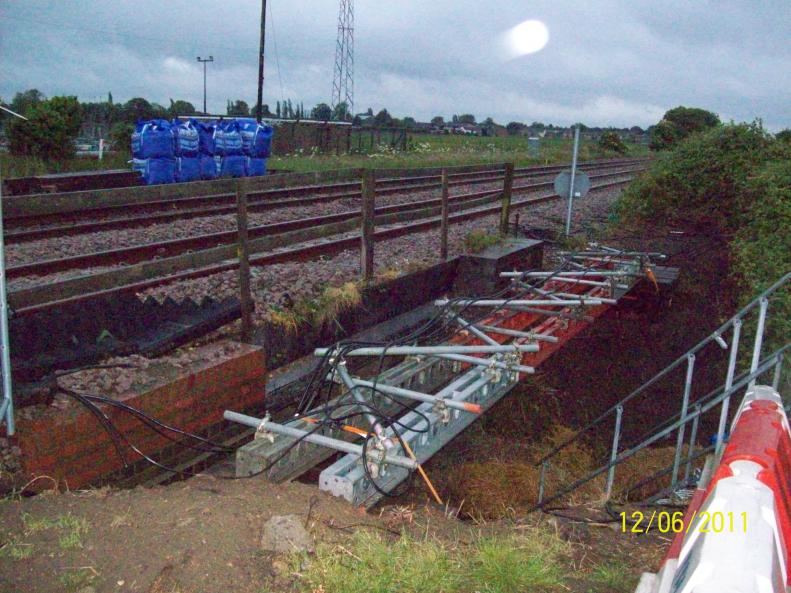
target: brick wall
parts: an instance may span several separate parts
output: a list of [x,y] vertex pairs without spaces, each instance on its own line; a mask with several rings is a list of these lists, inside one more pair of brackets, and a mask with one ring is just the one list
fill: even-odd
[[[266,378],[263,351],[257,347],[244,345],[233,357],[205,364],[184,373],[171,381],[158,384],[143,393],[125,395],[117,399],[165,423],[189,432],[198,432],[223,422],[222,415],[225,409],[241,411],[262,404]],[[110,473],[122,469],[123,465],[107,432],[93,414],[81,406],[73,406],[68,410],[49,413],[35,420],[20,418],[18,422],[18,443],[22,451],[22,461],[25,472],[31,476],[48,475],[72,489],[87,485]],[[172,441],[151,430],[133,416],[114,407],[101,406],[116,427],[140,450],[156,459],[157,453]],[[123,451],[129,463],[139,461],[140,457],[127,446],[122,446]],[[213,344],[203,348],[218,348],[222,344]]]

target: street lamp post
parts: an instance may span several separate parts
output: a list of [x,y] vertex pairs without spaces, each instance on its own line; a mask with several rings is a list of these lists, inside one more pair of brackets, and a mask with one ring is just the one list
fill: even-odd
[[207,70],[206,64],[214,61],[213,56],[210,55],[207,59],[202,58],[199,56],[197,57],[197,61],[203,64],[204,71],[203,84],[203,113],[207,114],[206,84]]

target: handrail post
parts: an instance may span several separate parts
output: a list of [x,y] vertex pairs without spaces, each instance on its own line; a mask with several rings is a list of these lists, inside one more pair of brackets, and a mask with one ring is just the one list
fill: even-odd
[[506,236],[508,233],[511,205],[511,201],[514,175],[514,162],[505,163],[504,179],[502,197],[502,206],[500,222],[500,231],[501,235]]
[[701,409],[700,404],[696,404],[694,410],[695,416],[693,420],[687,456],[687,462],[685,472],[685,482],[688,483],[691,471],[693,455],[696,443],[700,417]]
[[677,482],[682,447],[683,445],[688,407],[692,384],[692,379],[694,372],[695,355],[690,353],[687,357],[687,370],[680,419],[680,423],[678,431],[677,440],[672,473],[671,488],[674,488]]
[[612,447],[610,457],[610,469],[609,467],[606,489],[606,499],[609,499],[611,495],[614,482],[615,472],[615,462],[617,458],[621,427],[623,410],[623,406],[619,405],[616,409],[616,418],[613,436]]
[[441,232],[440,255],[440,260],[444,262],[448,259],[448,228],[449,206],[449,189],[448,172],[446,168],[442,168],[441,173]]
[[[733,320],[733,329],[727,374],[724,389],[727,392],[732,386],[735,372],[742,322],[741,318],[738,317]],[[724,433],[728,418],[730,397],[728,396],[722,400],[718,430],[716,439],[715,457],[719,457],[724,445]]]
[[[765,323],[768,306],[768,298],[764,297],[760,300],[759,308],[760,306],[758,323],[756,330],[754,345],[753,355],[750,368],[751,373],[757,369],[761,353]],[[755,377],[748,386],[748,390],[755,386],[756,380]]]
[[783,353],[779,353],[777,357],[777,361],[775,365],[772,386],[775,391],[779,391],[780,382],[782,370],[783,360]]
[[375,171],[371,169],[365,169],[362,173],[362,200],[361,223],[361,273],[363,282],[368,282],[372,280],[374,276],[374,227],[375,205]]

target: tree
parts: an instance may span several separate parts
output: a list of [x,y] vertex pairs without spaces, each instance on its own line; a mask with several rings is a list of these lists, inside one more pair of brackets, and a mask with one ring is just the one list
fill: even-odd
[[666,112],[662,119],[652,130],[650,145],[651,150],[665,150],[692,134],[715,127],[720,124],[719,117],[715,113],[699,108],[691,108],[680,106]]
[[131,124],[123,122],[118,123],[114,124],[110,131],[110,138],[114,150],[126,152],[131,152],[131,136],[135,128]]
[[433,125],[440,126],[444,125],[445,122],[443,117],[441,116],[436,116],[431,119],[431,122]]
[[7,133],[10,153],[17,155],[33,156],[49,161],[61,161],[73,157],[75,152],[74,142],[80,129],[82,118],[82,110],[76,96],[56,97],[29,105],[26,110],[27,121],[15,118],[9,122]]
[[370,106],[365,113],[367,115],[371,117],[375,116],[374,115],[373,110]]
[[281,106],[280,101],[277,101],[276,104],[276,116],[277,118],[281,118]]
[[189,102],[182,100],[176,100],[170,99],[170,106],[168,110],[169,117],[174,117],[181,115],[185,116],[188,115],[194,115],[196,111],[195,107]]
[[457,121],[462,124],[475,124],[476,122],[475,116],[471,114],[461,114],[463,115],[459,115]]
[[611,151],[620,154],[625,154],[628,149],[617,132],[613,131],[604,131],[601,135],[598,143],[600,148],[606,151]]
[[112,92],[108,92],[108,104],[112,106],[113,104],[113,99]]
[[21,115],[25,115],[25,112],[30,108],[46,100],[45,95],[36,89],[30,89],[23,92],[17,92],[14,97],[10,105],[10,108],[17,113]]
[[412,117],[404,117],[403,120],[403,125],[408,128],[413,128],[417,124],[416,120]]
[[519,122],[512,121],[506,125],[506,129],[509,135],[517,135],[520,131],[526,127],[523,123]]
[[350,117],[348,106],[346,102],[340,102],[333,108],[332,115],[332,119],[336,121],[347,121]]
[[545,129],[546,127],[544,123],[535,121],[530,124],[530,128],[531,128],[537,131],[541,131]]
[[328,104],[324,103],[319,103],[312,109],[311,114],[311,118],[316,120],[327,121],[331,119],[333,114],[332,110]]
[[247,117],[251,115],[249,107],[247,103],[243,100],[238,100],[231,102],[230,98],[227,102],[227,106],[226,111],[229,116],[243,117]]
[[393,125],[393,118],[385,108],[384,108],[374,116],[374,122],[376,126],[383,127],[387,127]]
[[123,119],[129,123],[135,123],[139,120],[147,120],[155,118],[155,110],[149,102],[143,98],[138,97],[129,100],[121,109]]

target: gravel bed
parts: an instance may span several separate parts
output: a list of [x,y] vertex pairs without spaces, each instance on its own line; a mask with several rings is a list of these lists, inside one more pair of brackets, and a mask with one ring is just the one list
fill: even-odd
[[[149,243],[196,236],[204,234],[236,230],[236,214],[214,216],[180,220],[127,229],[117,229],[79,235],[48,238],[42,240],[6,245],[6,263],[11,266],[49,259],[62,258]],[[360,199],[350,198],[322,203],[285,207],[259,213],[249,212],[249,226],[257,226],[360,209]],[[439,197],[439,189],[418,191],[406,191],[396,194],[377,196],[377,206],[395,205],[430,199]],[[451,195],[500,188],[501,182],[456,186],[452,188]]]
[[[292,262],[252,267],[251,272],[251,287],[256,304],[255,321],[260,322],[265,319],[267,306],[271,304],[281,304],[287,295],[292,301],[319,296],[327,286],[334,286],[359,279],[359,249],[349,249],[335,255],[302,262]],[[395,271],[405,272],[439,263],[440,238],[438,228],[428,231],[378,242],[375,246],[375,273],[379,275]],[[159,299],[170,297],[180,299],[185,297],[200,298],[209,295],[217,299],[238,295],[238,271],[229,271],[172,285],[155,287],[142,292],[139,296],[144,297],[151,295]],[[574,228],[579,229],[581,224],[605,221],[613,203],[621,193],[622,187],[617,186],[592,192],[586,199],[577,201],[573,215]],[[518,210],[523,224],[545,228],[562,228],[565,218],[566,201],[554,200]],[[454,224],[449,227],[449,256],[454,256],[465,252],[464,241],[471,231],[497,232],[500,214],[496,214]]]

